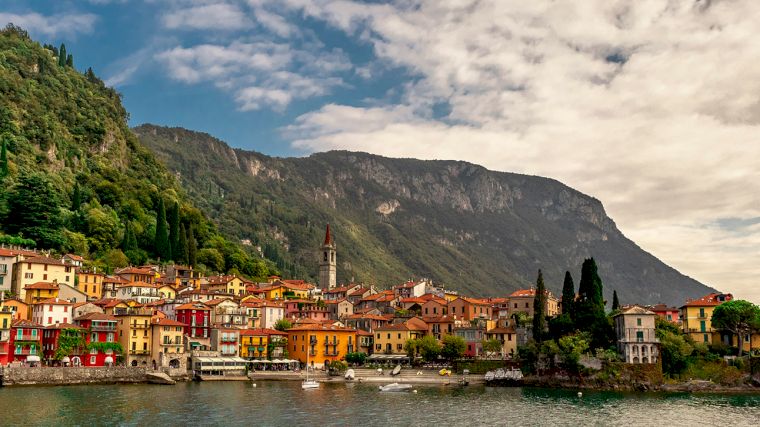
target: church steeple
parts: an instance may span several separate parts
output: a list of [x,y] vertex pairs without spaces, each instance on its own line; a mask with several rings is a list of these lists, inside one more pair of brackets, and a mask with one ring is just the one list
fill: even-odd
[[319,266],[319,286],[323,289],[331,289],[335,287],[337,282],[336,278],[337,274],[336,247],[328,222],[326,229],[325,238],[321,250]]

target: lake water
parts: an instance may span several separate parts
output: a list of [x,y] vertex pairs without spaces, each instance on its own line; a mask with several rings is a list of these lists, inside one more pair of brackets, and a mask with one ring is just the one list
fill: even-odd
[[760,395],[721,395],[647,394],[585,391],[581,399],[574,391],[522,388],[418,386],[418,393],[379,393],[375,384],[323,384],[321,389],[302,391],[298,382],[259,381],[255,389],[249,382],[182,383],[172,386],[142,385],[122,385],[0,388],[0,425],[151,425],[172,426],[176,425],[357,426],[402,426],[545,425],[640,425],[691,426],[704,425],[760,426]]

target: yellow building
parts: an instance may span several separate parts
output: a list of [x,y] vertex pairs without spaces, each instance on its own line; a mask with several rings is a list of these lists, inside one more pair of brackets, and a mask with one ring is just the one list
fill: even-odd
[[232,294],[238,296],[244,295],[246,292],[246,283],[239,277],[235,275],[226,275],[222,276],[209,276],[207,279],[208,283],[206,288],[210,291],[214,291]]
[[166,284],[162,285],[160,285],[157,289],[158,294],[161,299],[175,299],[176,297],[176,291],[174,287],[170,285]]
[[8,354],[9,349],[11,325],[14,319],[14,312],[9,306],[5,306],[1,300],[0,303],[0,360],[3,354]]
[[76,275],[77,279],[76,284],[77,289],[87,295],[88,299],[99,299],[103,297],[103,278],[105,277],[103,274],[79,270]]
[[28,285],[24,288],[25,294],[25,302],[29,305],[38,303],[41,301],[53,298],[58,298],[59,294],[59,287],[57,283],[43,282],[39,282]]
[[[501,357],[512,357],[516,354],[517,348],[517,332],[511,327],[496,327],[486,331],[485,336],[485,340],[498,340],[501,344],[501,349],[498,356]],[[492,357],[497,355],[488,355]]]
[[151,322],[151,350],[152,360],[156,361],[158,367],[180,368],[186,365],[183,340],[184,324],[178,321],[154,316]]
[[152,339],[152,329],[151,325],[152,315],[152,310],[148,308],[136,307],[132,308],[115,310],[114,314],[118,319],[117,327],[118,333],[118,339],[124,350],[125,361],[128,366],[136,366],[152,364],[153,360],[151,351]]
[[20,301],[16,299],[12,299],[3,301],[3,307],[10,311],[14,320],[22,320],[20,319],[28,320],[29,312],[29,305],[24,302]]
[[457,299],[459,296],[458,292],[454,291],[445,291],[444,294],[444,298],[446,301],[447,302],[451,302]]
[[713,343],[713,334],[717,331],[712,328],[711,321],[714,308],[723,303],[732,300],[733,296],[729,294],[712,293],[695,300],[689,301],[680,308],[681,312],[681,323],[683,332],[688,335],[696,342],[703,342],[709,344]]
[[309,295],[309,287],[306,283],[287,282],[276,280],[270,285],[260,287],[259,290],[265,292],[265,298],[271,300],[281,300],[286,298],[293,299],[308,299]]
[[428,331],[428,325],[420,319],[415,317],[408,320],[402,323],[388,325],[376,328],[374,332],[374,354],[407,354],[404,345],[408,340],[422,338]]
[[[282,351],[282,347],[286,342],[287,333],[272,329],[260,329],[247,329],[240,332],[240,357],[248,359],[270,359],[283,357]],[[274,344],[270,349],[269,343]]]
[[348,328],[318,324],[304,324],[287,330],[289,357],[298,360],[303,363],[307,363],[307,351],[308,353],[308,363],[315,367],[323,367],[325,363],[344,359],[346,354],[357,351],[356,342],[356,330]]
[[19,299],[26,301],[26,292],[25,288],[30,285],[40,282],[52,283],[53,282],[65,284],[74,288],[75,286],[75,276],[74,267],[70,264],[65,263],[58,259],[42,256],[37,256],[16,262],[13,271],[13,275],[11,288],[12,292],[16,294]]

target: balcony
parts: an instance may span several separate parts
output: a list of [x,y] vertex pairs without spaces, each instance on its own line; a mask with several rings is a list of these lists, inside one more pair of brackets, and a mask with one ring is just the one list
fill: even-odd
[[129,354],[132,355],[148,355],[150,354],[150,350],[136,350],[132,349],[134,350],[129,350]]
[[150,327],[150,323],[139,323],[133,322],[130,327],[133,329],[147,329]]
[[338,356],[339,352],[337,351],[326,351],[322,354],[325,356]]
[[40,341],[41,339],[41,335],[37,334],[22,334],[21,336],[18,335],[14,335],[14,340],[17,341]]
[[237,342],[238,340],[238,336],[236,335],[222,335],[220,340],[222,341],[220,342]]
[[161,342],[161,345],[164,346],[178,346],[182,345],[182,344],[181,340],[177,340],[175,341],[167,341]]
[[91,328],[92,331],[114,331],[117,329],[115,323],[92,323]]
[[37,355],[40,353],[38,353],[36,348],[22,348],[20,349],[16,348],[14,352],[14,355]]

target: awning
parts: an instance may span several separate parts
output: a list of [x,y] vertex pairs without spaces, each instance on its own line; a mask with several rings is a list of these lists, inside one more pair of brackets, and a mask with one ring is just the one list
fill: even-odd
[[104,361],[107,364],[113,364],[114,362],[114,361],[113,357],[109,356],[107,356]]
[[64,356],[61,361],[63,363],[70,363],[70,358],[68,356]]
[[373,354],[368,357],[368,360],[379,360],[381,361],[386,360],[391,361],[404,360],[408,360],[408,356],[404,355],[397,355]]
[[29,355],[26,357],[26,361],[29,362],[40,362],[40,357],[36,355]]

